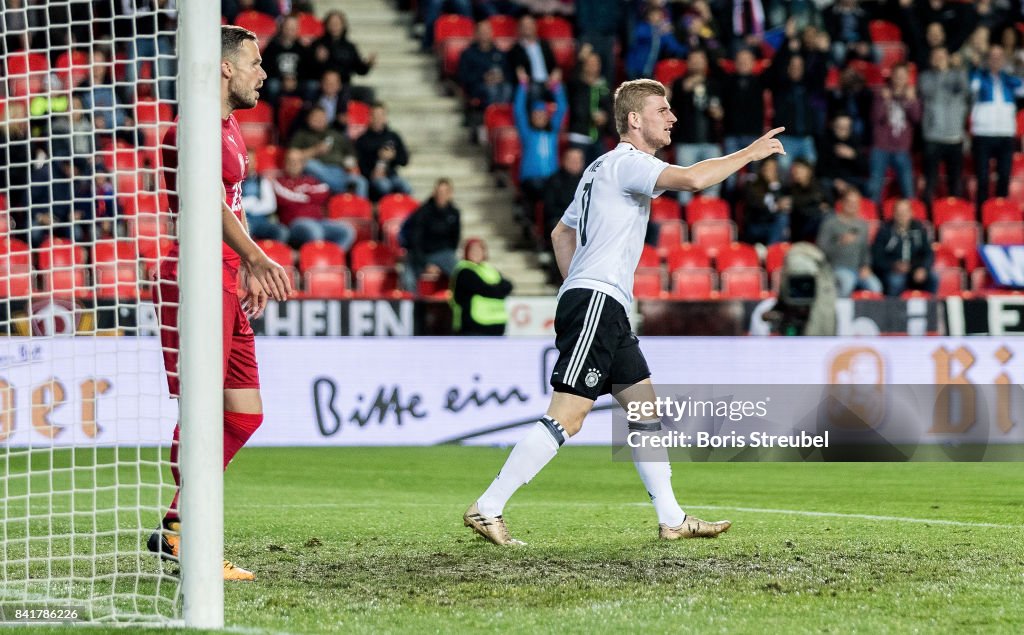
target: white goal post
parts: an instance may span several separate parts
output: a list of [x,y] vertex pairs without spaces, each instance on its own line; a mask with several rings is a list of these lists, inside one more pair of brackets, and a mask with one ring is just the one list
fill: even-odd
[[[209,0],[49,0],[45,2],[0,1],[0,625],[72,622],[223,628],[223,416],[221,263],[220,4]],[[179,240],[180,401],[169,398],[163,364],[155,278],[174,238]],[[181,561],[164,561],[146,547],[175,493],[169,454],[173,426],[181,420]],[[175,116],[179,116],[177,187],[181,214],[172,222],[162,170],[161,142]]]

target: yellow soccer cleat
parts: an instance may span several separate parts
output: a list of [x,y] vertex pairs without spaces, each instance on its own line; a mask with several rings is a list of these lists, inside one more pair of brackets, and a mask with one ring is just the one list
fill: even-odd
[[713,522],[705,521],[687,514],[683,523],[676,527],[670,527],[665,524],[659,524],[659,538],[665,540],[674,540],[688,538],[712,538],[728,530],[731,526],[731,521],[726,520]]
[[255,577],[254,573],[250,571],[237,566],[225,559],[223,562],[223,579],[226,581],[254,581]]
[[477,503],[475,501],[467,510],[464,515],[464,525],[471,528],[478,534],[494,544],[504,546],[521,546],[527,544],[512,537],[502,516],[491,517],[482,515],[479,511]]

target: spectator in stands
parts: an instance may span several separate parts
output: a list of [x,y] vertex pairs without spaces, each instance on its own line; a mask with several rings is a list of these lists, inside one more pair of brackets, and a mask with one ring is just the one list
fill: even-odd
[[863,74],[854,66],[848,66],[841,71],[839,85],[828,93],[828,114],[831,119],[841,113],[849,117],[851,121],[853,135],[862,140],[871,132],[871,115],[874,98],[874,93],[867,87]]
[[525,15],[520,18],[518,25],[518,39],[515,45],[509,50],[507,58],[508,68],[508,76],[514,81],[519,81],[519,70],[524,68],[529,79],[529,95],[531,99],[547,98],[551,95],[546,91],[546,87],[558,70],[554,55],[548,43],[539,38],[535,19],[529,15]]
[[31,245],[37,247],[49,238],[55,237],[72,239],[72,204],[73,200],[71,162],[64,158],[50,157],[45,149],[38,147],[34,150],[33,162],[30,171],[30,185]]
[[[931,52],[936,47],[947,47],[945,31],[941,23],[937,22],[929,23],[924,29],[923,36],[920,32],[920,25],[915,23],[903,26],[902,29],[910,48],[909,57],[920,69],[929,65]],[[951,61],[958,66],[959,59],[954,55]]]
[[854,133],[852,118],[841,112],[833,120],[829,129],[824,136],[819,171],[826,194],[831,198],[842,198],[847,190],[852,188],[860,192],[866,191],[866,177],[868,173],[868,154],[859,136]]
[[505,279],[495,267],[486,260],[488,256],[486,243],[478,238],[467,239],[464,249],[464,259],[456,265],[452,274],[451,289],[451,305],[453,316],[453,332],[458,335],[489,336],[499,336],[504,334],[507,322],[507,313],[505,309],[505,298],[511,294],[513,287],[512,283]]
[[768,28],[766,11],[763,0],[724,0],[716,3],[717,11],[717,22],[721,28],[721,34],[728,49],[734,56],[741,48],[749,48],[755,50],[759,50],[764,42],[764,38]]
[[541,237],[544,246],[550,249],[550,234],[572,201],[586,164],[583,150],[576,147],[568,147],[563,154],[560,168],[547,180],[543,189],[543,205],[544,225]]
[[[343,86],[352,86],[352,75],[367,75],[376,62],[376,52],[364,57],[360,54],[355,44],[348,39],[347,19],[341,11],[334,10],[328,13],[324,18],[323,22],[325,33],[312,44],[316,62],[338,72]],[[352,98],[369,103],[373,102],[373,90],[363,87],[352,87]]]
[[68,134],[71,136],[71,148],[73,156],[77,159],[91,157],[96,153],[95,132],[89,111],[84,106],[81,96],[72,96]]
[[306,118],[306,127],[297,131],[290,141],[289,147],[300,150],[305,161],[305,172],[319,181],[327,184],[333,193],[343,193],[352,188],[356,195],[365,198],[369,195],[369,185],[367,179],[359,173],[359,168],[354,147],[346,135],[333,128],[329,127],[327,114],[320,106],[315,106],[309,112]]
[[532,226],[532,213],[535,206],[542,199],[546,180],[558,170],[558,136],[568,108],[564,89],[560,81],[560,72],[553,73],[549,87],[556,99],[556,108],[553,116],[549,114],[546,101],[536,101],[528,108],[527,96],[531,79],[524,69],[518,68],[519,85],[514,98],[514,111],[515,123],[522,147],[520,174],[520,185],[524,198],[525,206],[523,219],[527,226]]
[[601,58],[587,45],[582,46],[578,60],[577,74],[569,83],[568,91],[569,111],[569,128],[568,139],[571,144],[582,149],[587,163],[597,159],[605,150],[604,140],[612,131],[612,94],[601,73]]
[[419,6],[423,20],[424,27],[421,50],[428,53],[432,50],[434,42],[434,24],[442,14],[453,14],[473,18],[473,8],[471,0],[423,0]]
[[28,123],[28,114],[24,103],[16,100],[6,104],[6,117],[0,118],[0,146],[6,150],[0,152],[0,191],[7,195],[8,218],[13,237],[28,243],[29,200],[31,144]]
[[744,228],[744,241],[753,244],[771,245],[785,240],[790,221],[791,201],[779,175],[779,166],[775,157],[771,156],[760,162],[756,179],[745,187]]
[[620,0],[589,0],[585,2],[577,2],[576,15],[580,47],[589,44],[595,53],[600,57],[602,73],[608,86],[616,85],[615,71],[617,61],[614,55],[615,44],[627,14],[625,4]]
[[925,143],[924,154],[926,184],[924,191],[924,200],[930,204],[934,196],[938,175],[939,163],[945,163],[947,195],[959,197],[963,194],[962,187],[963,144],[966,132],[966,119],[969,94],[969,80],[965,70],[951,68],[948,52],[942,46],[932,50],[930,68],[921,74],[918,82],[923,104],[922,135]]
[[928,234],[921,222],[913,218],[910,200],[902,199],[893,207],[893,219],[880,228],[872,248],[872,259],[877,276],[884,282],[885,291],[888,296],[900,296],[905,290],[912,289],[934,292],[937,286],[937,278],[932,270],[934,256]]
[[989,195],[990,161],[995,158],[997,174],[996,197],[1007,197],[1013,154],[1015,149],[1016,119],[1017,111],[1015,99],[1024,96],[1024,81],[1004,71],[1005,57],[1003,47],[994,44],[988,51],[986,68],[974,71],[970,78],[970,87],[973,98],[971,121],[976,174],[978,179],[977,204],[979,208]]
[[[722,96],[724,147],[725,154],[730,154],[744,148],[758,138],[764,132],[764,96],[765,84],[761,75],[754,74],[756,58],[751,50],[744,48],[737,52],[735,58],[735,73],[726,75],[723,81]],[[726,189],[731,191],[736,181],[736,175],[731,175],[725,182]],[[747,167],[756,171],[756,164]]]
[[309,241],[324,240],[335,243],[344,250],[348,250],[354,241],[356,233],[353,227],[343,220],[326,218],[326,203],[330,196],[330,187],[305,173],[306,163],[301,150],[290,149],[286,152],[284,174],[273,181],[274,192],[277,202],[277,211],[280,221],[289,227],[289,244],[296,250]]
[[972,32],[970,37],[964,45],[957,51],[957,57],[961,66],[965,67],[968,72],[972,73],[985,67],[990,45],[990,32],[988,28],[984,26],[979,26]]
[[872,272],[867,223],[860,216],[861,195],[852,188],[847,190],[837,213],[829,214],[822,222],[817,238],[817,244],[824,252],[833,269],[837,284],[837,292],[840,297],[847,297],[856,290],[861,289],[879,293],[883,291],[882,284]]
[[254,10],[268,15],[272,17],[276,17],[280,15],[280,5],[278,0],[221,0],[221,15],[225,17],[229,23],[233,24],[239,13],[245,10]]
[[903,197],[914,197],[913,172],[910,153],[915,127],[921,118],[921,104],[917,97],[915,88],[910,84],[907,65],[901,63],[893,66],[887,86],[883,87],[876,95],[872,111],[873,128],[872,133],[873,144],[870,156],[870,173],[868,185],[868,195],[881,206],[883,184],[887,167],[893,167]]
[[400,135],[388,126],[388,115],[386,107],[383,103],[377,102],[372,106],[369,127],[356,141],[356,151],[361,172],[369,180],[371,187],[371,199],[376,200],[389,193],[411,193],[411,187],[398,173],[397,169],[408,164],[409,158],[405,145]]
[[112,80],[113,66],[110,62],[108,54],[103,49],[97,48],[92,52],[92,63],[89,82],[81,87],[76,92],[82,99],[84,107],[92,113],[94,126],[101,129],[110,129],[124,125],[125,110],[120,104],[124,102],[118,98]]
[[691,51],[697,49],[706,50],[713,64],[723,54],[722,46],[718,38],[719,34],[710,8],[705,0],[696,0],[689,5],[689,9],[679,21],[678,39],[682,45]]
[[2,16],[2,23],[0,23],[0,33],[4,33],[5,52],[10,53],[28,49],[28,15],[25,4],[25,0],[8,0]]
[[653,76],[655,66],[659,60],[671,57],[684,57],[687,52],[686,47],[676,39],[671,21],[667,17],[665,10],[661,7],[653,5],[646,9],[644,20],[637,24],[632,35],[632,45],[627,54],[625,60],[627,76],[631,79]]
[[117,202],[113,185],[107,175],[95,172],[90,161],[71,162],[72,187],[74,192],[73,213],[73,234],[76,241],[81,242],[102,239],[113,238],[115,233],[114,229],[118,213]]
[[314,101],[315,105],[324,110],[329,122],[340,122],[343,130],[347,127],[347,110],[351,95],[350,88],[343,84],[340,73],[334,70],[327,70],[321,76],[318,93]]
[[407,291],[416,292],[419,276],[429,270],[451,276],[456,264],[455,251],[459,245],[461,230],[461,215],[453,200],[454,190],[450,179],[442,178],[436,182],[433,195],[405,220],[399,232],[400,243],[408,252],[403,274],[403,284]]
[[248,153],[249,158],[248,162],[249,168],[247,177],[242,184],[242,203],[250,236],[255,239],[269,239],[284,243],[288,243],[289,233],[287,227],[275,221],[273,217],[277,210],[277,203],[273,181],[263,176],[257,169],[254,151],[250,149]]
[[814,172],[814,167],[804,159],[797,159],[791,165],[791,180],[788,190],[790,212],[789,216],[790,238],[792,242],[802,241],[815,242],[823,216],[828,212],[827,198]]
[[784,74],[776,79],[773,86],[774,108],[773,127],[783,126],[787,130],[778,136],[786,149],[786,154],[778,155],[781,170],[787,170],[791,161],[797,158],[804,158],[814,164],[817,160],[814,138],[816,115],[812,100],[819,88],[805,73],[804,58],[798,55],[788,56],[788,61]]
[[299,40],[299,19],[295,13],[282,18],[278,32],[262,52],[263,67],[267,75],[265,82],[266,98],[270,103],[276,103],[281,95],[285,76],[292,77],[298,82],[298,92],[308,101],[317,94],[318,85],[313,73],[313,52]]
[[[694,50],[688,54],[686,74],[676,79],[671,86],[670,105],[679,120],[671,131],[676,151],[676,163],[687,166],[722,155],[721,147],[718,143],[718,127],[723,117],[721,90],[717,81],[709,78],[707,54],[701,50]],[[685,204],[693,197],[690,191],[680,191],[678,195],[681,202]],[[720,188],[717,184],[703,191],[707,196],[718,196]]]
[[1024,76],[1024,49],[1021,45],[1024,37],[1015,25],[1008,25],[1003,28],[1000,40],[1003,47],[1007,60],[1007,65],[1005,69],[1008,72],[1019,77]]
[[949,50],[955,50],[961,46],[974,26],[974,22],[969,17],[969,3],[952,2],[948,0],[920,0],[916,3],[912,0],[900,0],[900,4],[904,6],[912,5],[916,13],[916,22],[920,25],[926,25],[936,22],[942,24],[946,37]]
[[860,5],[859,0],[837,0],[832,6],[825,10],[824,15],[825,28],[831,39],[831,51],[834,62],[837,66],[842,67],[851,59],[856,59],[872,61],[873,55],[870,36],[868,29],[868,18],[867,14]]
[[506,56],[494,43],[492,27],[489,21],[481,20],[476,26],[474,41],[463,52],[460,56],[457,75],[459,83],[467,98],[473,118],[473,128],[480,124],[481,118],[480,113],[491,104],[511,102],[512,87],[505,74]]

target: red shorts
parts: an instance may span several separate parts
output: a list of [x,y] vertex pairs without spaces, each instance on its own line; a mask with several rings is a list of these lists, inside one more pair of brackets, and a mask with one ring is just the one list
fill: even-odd
[[[223,388],[228,389],[258,389],[260,385],[254,342],[254,334],[248,319],[243,310],[236,292],[225,289],[223,293]],[[170,395],[174,397],[180,396],[180,386],[178,372],[178,361],[179,341],[177,323],[179,296],[177,280],[160,280],[157,286],[156,300],[160,325],[161,342]]]

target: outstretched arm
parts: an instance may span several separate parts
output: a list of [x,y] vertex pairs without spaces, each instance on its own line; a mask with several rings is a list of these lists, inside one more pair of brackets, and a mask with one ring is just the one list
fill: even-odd
[[655,189],[678,191],[699,191],[720,183],[752,161],[758,161],[775,154],[786,154],[780,141],[774,137],[786,129],[780,127],[770,131],[747,147],[736,152],[722,157],[706,160],[687,167],[671,166],[663,170],[656,183]]

